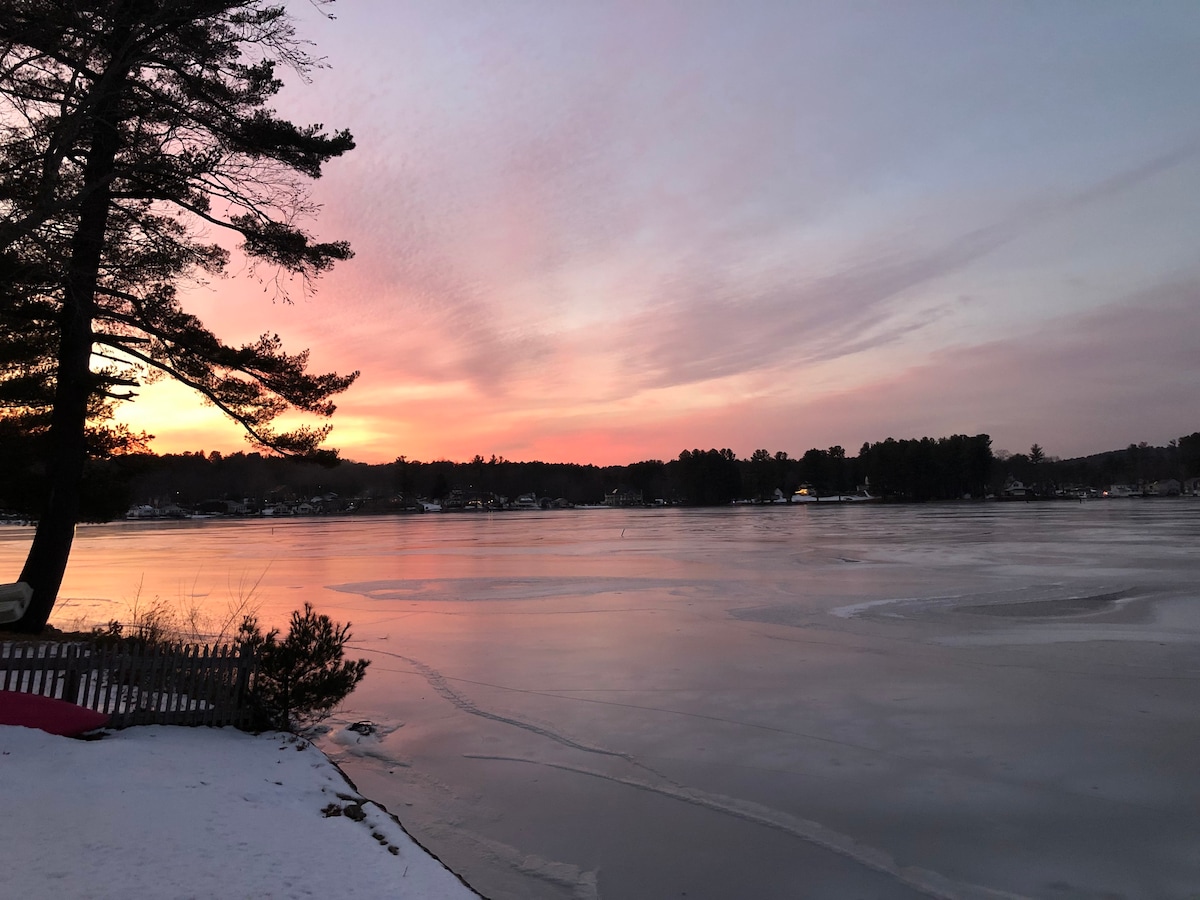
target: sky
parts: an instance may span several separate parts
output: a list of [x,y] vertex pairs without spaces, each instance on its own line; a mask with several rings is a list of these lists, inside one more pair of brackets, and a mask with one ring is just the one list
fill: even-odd
[[[1200,4],[1185,2],[843,2],[556,0],[341,0],[327,21],[303,1],[292,4],[301,32],[327,64],[306,84],[292,78],[277,107],[294,121],[351,129],[359,145],[312,186],[322,212],[308,227],[322,239],[349,239],[357,256],[322,279],[315,294],[285,305],[243,272],[188,293],[188,307],[230,342],[278,332],[290,350],[309,348],[314,369],[362,372],[338,403],[329,444],[356,461],[500,458],[609,465],[675,457],[685,448],[788,452],[911,437],[990,433],[994,448],[1023,452],[1033,443],[1062,458],[1177,437],[1200,429]],[[181,388],[157,384],[122,410],[122,419],[155,435],[155,451],[250,449],[234,424]]]

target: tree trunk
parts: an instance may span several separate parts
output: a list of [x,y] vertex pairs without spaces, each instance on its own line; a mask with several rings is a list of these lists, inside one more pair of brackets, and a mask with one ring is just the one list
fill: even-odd
[[91,386],[90,358],[92,333],[90,309],[94,300],[89,295],[84,303],[77,293],[75,299],[64,304],[64,316],[54,405],[49,436],[48,458],[49,494],[20,578],[31,586],[33,592],[30,605],[23,618],[13,626],[16,631],[38,632],[43,629],[53,608],[68,561],[78,515],[80,489],[86,458],[85,426]]
[[81,485],[87,457],[86,429],[89,401],[96,385],[90,366],[96,291],[112,199],[111,186],[120,139],[118,127],[121,94],[127,74],[127,65],[117,59],[129,34],[114,39],[114,60],[100,80],[94,118],[94,130],[85,166],[83,196],[65,279],[63,304],[60,315],[60,338],[54,403],[48,440],[49,494],[20,578],[32,587],[32,600],[22,619],[9,627],[19,632],[38,633],[45,627],[57,599],[73,541],[80,502]]

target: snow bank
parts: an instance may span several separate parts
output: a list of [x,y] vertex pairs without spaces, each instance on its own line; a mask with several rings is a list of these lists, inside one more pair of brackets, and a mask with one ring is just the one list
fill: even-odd
[[333,764],[308,742],[283,733],[253,736],[231,729],[144,727],[113,733],[98,741],[78,741],[20,727],[0,726],[0,791],[6,814],[0,818],[0,845],[13,863],[5,873],[5,892],[12,896],[161,897],[279,897],[333,896],[435,900],[474,900],[478,896],[421,847],[381,808],[356,793]]

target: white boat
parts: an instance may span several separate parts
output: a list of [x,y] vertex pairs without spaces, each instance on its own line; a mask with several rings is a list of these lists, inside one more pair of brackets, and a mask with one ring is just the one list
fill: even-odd
[[836,494],[820,496],[815,493],[802,493],[798,491],[793,494],[791,502],[795,504],[802,503],[851,503],[876,502],[881,499],[865,490],[861,490],[853,494]]

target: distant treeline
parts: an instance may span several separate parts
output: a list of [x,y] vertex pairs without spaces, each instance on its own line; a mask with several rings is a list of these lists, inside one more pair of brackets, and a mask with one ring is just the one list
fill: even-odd
[[[1009,485],[1021,483],[1030,496],[1052,496],[1067,488],[1103,490],[1114,484],[1140,485],[1173,480],[1183,485],[1200,474],[1200,431],[1159,448],[1143,444],[1077,459],[1061,460],[1047,455],[1037,444],[1027,453],[994,453],[988,434],[868,442],[852,457],[840,446],[811,449],[798,458],[761,448],[742,460],[729,449],[683,450],[675,460],[649,460],[618,466],[513,461],[477,456],[467,462],[409,460],[403,456],[388,464],[371,465],[348,461],[329,466],[253,453],[129,454],[93,462],[86,482],[86,518],[95,522],[120,517],[133,505],[219,512],[244,505],[249,513],[266,506],[326,497],[326,509],[384,510],[412,507],[418,498],[438,501],[450,498],[515,498],[526,495],[577,505],[601,503],[719,505],[735,501],[786,501],[800,489],[823,496],[868,490],[872,496],[900,503],[1001,496]],[[0,509],[9,515],[36,518],[40,464],[36,459],[12,458],[0,442]]]

